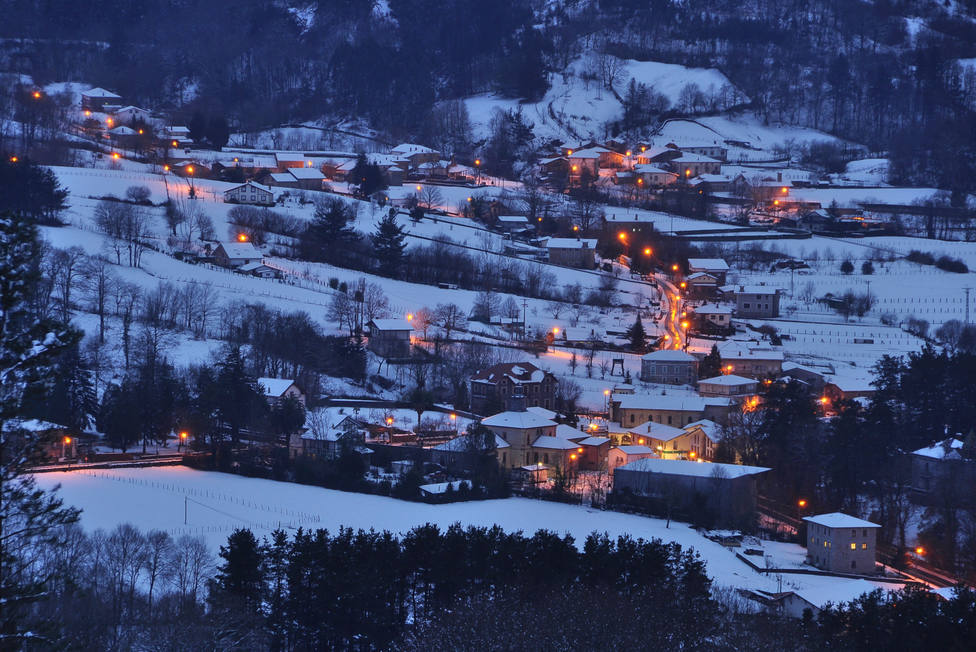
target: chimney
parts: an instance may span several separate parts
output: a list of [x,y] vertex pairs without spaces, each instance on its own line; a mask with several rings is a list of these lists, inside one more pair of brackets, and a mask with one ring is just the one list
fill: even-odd
[[508,399],[508,405],[507,407],[508,411],[517,412],[526,412],[526,397],[523,388],[520,386],[516,386],[513,391],[512,395]]

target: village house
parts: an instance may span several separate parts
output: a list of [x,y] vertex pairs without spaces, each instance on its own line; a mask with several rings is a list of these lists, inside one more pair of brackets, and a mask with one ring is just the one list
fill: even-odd
[[832,572],[862,574],[876,574],[876,538],[879,525],[840,512],[836,512],[802,518],[807,523],[807,562],[818,568]]
[[725,284],[729,266],[725,260],[720,258],[688,258],[688,267],[689,275],[700,273],[706,274],[714,278],[720,286]]
[[723,162],[727,160],[728,149],[715,143],[711,145],[680,146],[680,150],[685,153],[694,154],[712,158]]
[[607,458],[607,471],[611,473],[617,468],[638,460],[640,459],[656,457],[654,450],[649,446],[641,444],[630,444],[609,448]]
[[320,170],[313,167],[309,167],[299,168],[296,167],[288,169],[287,173],[291,175],[295,180],[294,187],[306,190],[322,190],[325,177]]
[[349,453],[355,453],[364,457],[368,466],[370,457],[374,451],[365,445],[366,432],[357,421],[348,416],[337,423],[325,428],[320,431],[316,428],[308,429],[293,435],[289,438],[289,454],[292,459],[302,455],[327,460],[336,460]]
[[406,169],[414,170],[424,163],[436,162],[440,160],[441,156],[440,152],[431,148],[419,144],[403,143],[391,149],[391,153],[406,163]]
[[140,124],[149,124],[152,118],[150,110],[130,105],[118,109],[113,112],[112,116],[115,122],[119,124],[129,125]]
[[697,329],[705,333],[714,332],[724,333],[731,332],[732,324],[732,309],[728,306],[722,305],[717,304],[706,304],[694,307],[692,316],[696,321],[696,325]]
[[654,451],[656,456],[667,459],[711,460],[714,455],[714,448],[720,438],[720,426],[709,420],[700,420],[681,427],[676,427],[650,421],[629,430],[629,442],[641,445],[646,445]]
[[930,446],[913,451],[909,455],[911,470],[911,489],[913,493],[913,500],[921,504],[930,504],[946,491],[955,491],[959,487],[976,486],[976,458],[966,458],[965,443],[959,438],[949,437]]
[[500,215],[496,218],[498,227],[508,233],[523,231],[530,228],[527,217],[520,215]]
[[703,419],[684,426],[684,430],[687,434],[687,439],[682,443],[689,451],[689,458],[691,451],[695,453],[695,459],[710,461],[714,460],[716,448],[723,436],[722,427],[717,423],[708,419]]
[[757,394],[759,383],[756,379],[743,377],[731,374],[698,380],[698,390],[701,395],[707,397],[739,397]]
[[263,393],[270,403],[279,403],[289,398],[295,398],[300,404],[305,405],[305,396],[294,380],[264,377],[257,379],[258,386],[261,388]]
[[580,470],[602,471],[607,469],[609,452],[611,449],[611,441],[609,437],[590,436],[576,441],[577,446],[583,450],[579,460],[579,466]]
[[121,125],[110,129],[107,133],[113,147],[125,149],[135,149],[140,135],[137,130],[125,125]]
[[733,343],[732,345],[718,346],[722,360],[721,364],[723,372],[730,374],[759,379],[777,377],[781,373],[784,356],[783,350]]
[[610,150],[599,146],[575,151],[567,156],[569,167],[569,177],[571,182],[578,182],[584,173],[588,173],[591,179],[595,180],[598,176],[599,172],[601,159],[606,155],[611,154]]
[[658,167],[664,167],[669,163],[682,155],[681,151],[673,147],[669,147],[653,146],[645,144],[641,144],[638,149],[641,150],[634,155],[634,161],[636,165],[654,165]]
[[652,383],[680,385],[693,385],[697,378],[698,361],[696,357],[689,353],[683,351],[668,349],[663,349],[643,355],[641,359],[641,380]]
[[549,238],[546,243],[550,263],[571,267],[586,269],[592,269],[596,267],[595,250],[597,243],[597,239],[563,238]]
[[615,392],[610,397],[611,420],[618,423],[624,428],[630,428],[648,421],[681,427],[706,418],[722,422],[726,420],[729,408],[729,400],[721,398],[709,398],[685,394],[623,394]]
[[668,500],[679,513],[694,509],[701,509],[702,504],[711,512],[718,527],[746,527],[754,522],[757,498],[757,476],[767,472],[769,468],[729,464],[709,463],[699,461],[644,458],[614,469],[613,495],[623,494]]
[[451,162],[447,160],[437,160],[423,163],[417,166],[417,171],[422,177],[432,179],[444,179],[448,178]]
[[77,459],[79,452],[79,442],[78,433],[72,428],[44,420],[15,418],[4,421],[0,439],[4,444],[0,453],[0,462],[8,463],[10,454],[20,454],[29,448],[28,443],[37,444],[37,448],[31,452],[32,460],[40,463],[54,461],[61,459]]
[[83,110],[95,112],[110,112],[111,108],[121,105],[122,97],[117,94],[100,87],[96,87],[88,90],[81,93],[81,105]]
[[[546,459],[551,459],[553,463],[562,459],[566,448],[552,449],[533,449],[533,443],[541,438],[545,438],[544,443],[555,440],[556,423],[527,410],[517,396],[509,398],[509,410],[482,419],[481,424],[487,428],[509,446],[497,448],[497,456],[499,464],[502,469],[512,470],[532,464],[547,464]],[[568,442],[575,450],[576,445]],[[551,452],[552,458],[547,457]]]
[[606,233],[613,234],[618,234],[622,232],[650,234],[654,232],[654,217],[662,214],[641,212],[643,213],[612,213],[603,217],[603,229]]
[[687,284],[688,296],[696,298],[712,298],[717,294],[717,290],[720,284],[717,276],[704,272],[695,272],[688,275],[685,280]]
[[368,331],[368,348],[379,356],[385,358],[409,358],[410,350],[412,327],[409,321],[405,319],[373,319],[367,323],[366,327]]
[[555,406],[555,394],[558,382],[553,374],[540,369],[530,362],[500,363],[479,371],[472,375],[469,381],[470,406],[472,411],[478,414],[486,414],[505,406],[507,399],[518,391],[525,397],[525,404],[531,410],[537,407],[548,410]]
[[739,285],[731,290],[735,298],[736,307],[735,312],[737,317],[745,319],[766,319],[779,317],[780,298],[778,289],[764,286],[749,286]]
[[638,164],[634,166],[633,170],[637,184],[643,187],[650,188],[660,188],[675,183],[679,175],[652,164]]
[[275,153],[277,171],[282,172],[286,172],[293,168],[303,168],[307,167],[306,158],[302,152],[288,151],[279,151]]
[[224,202],[226,203],[249,204],[263,206],[274,206],[274,194],[271,188],[249,180],[248,182],[231,188],[223,192]]
[[720,174],[722,162],[713,158],[696,154],[686,153],[683,152],[680,156],[671,160],[669,164],[672,170],[678,174],[681,179],[689,180],[702,174]]
[[239,266],[234,270],[238,273],[266,279],[279,278],[282,276],[280,271],[262,263],[254,262]]
[[262,254],[249,242],[223,242],[218,244],[212,253],[212,257],[216,265],[228,268],[235,268],[250,263],[262,261]]

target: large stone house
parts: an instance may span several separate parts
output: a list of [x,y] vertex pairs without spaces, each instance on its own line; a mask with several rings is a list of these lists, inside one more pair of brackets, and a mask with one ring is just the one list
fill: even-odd
[[355,453],[368,458],[374,452],[365,445],[366,431],[359,422],[352,418],[347,416],[337,423],[320,429],[316,428],[310,428],[292,435],[289,440],[289,449],[290,457],[307,456],[330,460],[335,460],[348,453]]
[[560,238],[549,238],[546,244],[550,263],[571,267],[586,269],[593,269],[596,265],[595,261],[596,239]]
[[663,349],[643,355],[641,361],[641,380],[654,383],[680,385],[693,385],[698,377],[698,359],[693,355],[684,351],[669,349]]
[[274,206],[274,193],[270,188],[252,181],[247,182],[224,191],[224,202],[229,203],[248,204],[264,206]]
[[518,389],[524,396],[527,407],[538,407],[550,410],[555,407],[555,395],[558,382],[553,374],[540,369],[530,362],[497,364],[477,372],[471,376],[469,383],[470,409],[477,414],[487,414],[505,406],[509,397],[514,395]]
[[629,394],[613,393],[610,400],[611,420],[620,424],[622,428],[631,428],[649,421],[677,427],[682,427],[705,418],[723,423],[727,418],[729,407],[729,399],[719,398],[706,398],[695,395],[675,394]]
[[834,572],[861,574],[876,574],[876,539],[879,525],[839,512],[807,517],[803,519],[807,524],[807,562],[818,568]]
[[780,298],[778,289],[764,286],[740,286],[733,290],[735,298],[736,308],[735,313],[737,317],[747,319],[756,319],[775,318],[779,317]]
[[688,263],[689,275],[693,275],[697,273],[702,273],[707,274],[716,279],[719,285],[724,285],[729,268],[726,260],[719,258],[689,258]]
[[250,263],[262,261],[262,254],[249,242],[224,242],[218,244],[212,253],[213,260],[218,265],[229,268],[235,268]]
[[976,459],[968,459],[964,454],[964,443],[961,439],[950,437],[933,445],[913,451],[909,456],[911,467],[911,488],[913,492],[913,499],[922,504],[929,504],[946,490],[953,491],[961,487],[976,485]]
[[540,451],[533,448],[533,443],[540,438],[546,438],[545,441],[555,439],[556,423],[513,404],[514,409],[499,413],[483,419],[481,423],[508,446],[496,448],[498,461],[501,468],[507,470],[516,469],[534,463],[546,463],[537,455]]
[[698,380],[698,388],[700,395],[708,397],[739,397],[757,394],[759,383],[756,379],[743,377],[731,374]]
[[96,87],[88,90],[81,93],[82,109],[95,112],[105,112],[111,107],[121,105],[122,97],[117,94],[100,87]]

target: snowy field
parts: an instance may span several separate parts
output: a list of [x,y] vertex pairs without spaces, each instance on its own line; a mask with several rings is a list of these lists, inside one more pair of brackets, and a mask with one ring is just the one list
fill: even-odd
[[[180,467],[39,474],[36,478],[44,489],[60,484],[65,502],[83,509],[82,524],[87,529],[110,529],[125,521],[145,529],[162,529],[174,534],[202,535],[215,553],[233,529],[248,526],[260,537],[279,527],[288,530],[326,528],[333,532],[341,526],[402,532],[430,522],[444,528],[458,521],[461,525],[488,526],[497,524],[508,531],[521,531],[529,535],[540,529],[571,534],[580,546],[591,531],[605,532],[614,537],[625,534],[637,538],[658,538],[696,549],[706,561],[708,574],[720,586],[777,590],[777,579],[755,572],[735,557],[733,552],[705,538],[683,523],[672,523],[668,529],[664,520],[520,498],[436,505],[405,502],[385,497],[340,492],[309,486],[193,470]],[[850,589],[857,580],[807,575],[783,576],[782,590],[801,589],[850,599]],[[898,585],[874,583],[870,587],[891,588]]]

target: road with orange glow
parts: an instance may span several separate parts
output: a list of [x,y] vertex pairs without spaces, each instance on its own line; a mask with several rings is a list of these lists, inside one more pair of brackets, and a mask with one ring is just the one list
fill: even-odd
[[666,301],[668,306],[665,328],[670,338],[667,343],[669,347],[678,350],[683,349],[686,343],[685,330],[682,326],[682,319],[680,312],[682,303],[679,289],[662,274],[655,274],[655,278],[662,290],[660,294],[662,301]]

